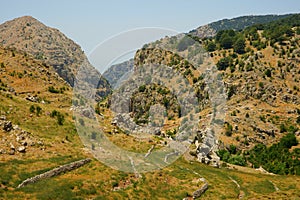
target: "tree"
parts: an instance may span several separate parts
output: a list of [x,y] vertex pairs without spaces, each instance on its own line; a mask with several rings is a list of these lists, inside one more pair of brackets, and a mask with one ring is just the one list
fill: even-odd
[[216,44],[213,42],[209,42],[207,46],[207,51],[211,52],[216,50]]
[[37,106],[36,109],[37,112],[36,115],[39,116],[42,110],[43,109],[39,106]]
[[34,113],[35,111],[35,106],[33,105],[31,105],[29,110],[30,110],[31,113]]
[[268,69],[265,71],[265,75],[268,77],[271,77],[272,75],[272,73],[270,69]]
[[223,37],[222,38],[220,43],[221,47],[223,47],[224,49],[228,49],[232,48],[233,42],[232,38],[230,36],[226,35]]
[[60,113],[58,111],[57,118],[57,122],[59,125],[63,125],[64,121],[65,121],[64,116]]
[[245,53],[245,40],[243,38],[239,38],[238,41],[237,39],[233,46],[234,50],[234,52],[239,53],[237,54],[241,54]]
[[294,134],[292,133],[288,133],[286,136],[282,137],[280,141],[280,145],[284,147],[284,148],[288,148],[288,149],[292,147],[292,146],[296,146],[298,143],[298,142]]
[[222,58],[218,61],[217,66],[218,70],[226,70],[226,68],[228,68],[232,63],[232,59],[229,57],[225,57],[223,58]]

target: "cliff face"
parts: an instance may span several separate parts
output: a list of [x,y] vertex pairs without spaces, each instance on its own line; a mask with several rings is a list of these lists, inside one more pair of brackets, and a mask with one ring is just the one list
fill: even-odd
[[[6,22],[0,25],[0,44],[6,47],[13,48],[27,53],[40,60],[46,64],[52,66],[61,77],[73,87],[77,71],[81,66],[84,63],[87,68],[100,77],[100,73],[96,72],[88,61],[86,56],[81,49],[81,47],[58,30],[47,26],[30,16],[26,16],[18,18]],[[110,93],[110,87],[106,80],[99,78],[101,83],[99,87]]]

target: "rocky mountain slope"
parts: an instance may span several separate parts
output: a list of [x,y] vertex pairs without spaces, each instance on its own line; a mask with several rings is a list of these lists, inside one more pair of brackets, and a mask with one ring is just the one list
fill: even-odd
[[122,76],[124,76],[130,71],[133,69],[134,64],[134,60],[133,59],[129,59],[131,60],[125,61],[125,62],[113,65],[109,68],[103,73],[103,76],[109,83],[113,88],[117,85],[118,81],[122,81],[122,77],[126,79],[127,78]]
[[14,48],[27,53],[31,55],[35,58],[54,68],[57,73],[68,83],[73,87],[76,76],[77,72],[84,64],[84,67],[89,69],[94,75],[99,77],[100,96],[104,96],[110,93],[110,87],[106,80],[102,78],[100,73],[95,70],[90,64],[80,46],[67,37],[57,29],[48,27],[37,20],[30,16],[26,16],[18,18],[6,22],[0,25],[0,44],[4,47]]
[[[299,14],[286,16],[268,16],[262,19],[269,21],[276,20],[264,25],[254,25],[241,31],[225,30],[199,37],[191,34],[192,43],[187,37],[167,37],[153,43],[145,45],[142,49],[138,50],[135,56],[135,67],[152,64],[159,64],[166,65],[181,73],[193,86],[199,101],[200,116],[205,119],[211,112],[211,97],[209,93],[208,84],[204,74],[196,70],[198,63],[194,61],[200,51],[194,48],[196,42],[200,42],[206,50],[218,69],[216,73],[223,77],[224,86],[227,94],[226,103],[226,115],[223,128],[219,137],[219,149],[229,149],[231,145],[239,152],[237,156],[242,155],[246,158],[245,153],[259,144],[270,146],[279,142],[282,137],[289,133],[294,134],[299,141],[300,134],[299,129],[300,107],[299,86],[300,75],[299,58]],[[144,121],[151,105],[157,103],[148,96],[154,95],[159,99],[161,94],[150,92],[147,88],[140,93],[149,92],[143,96],[145,101],[136,101],[138,94],[132,97],[132,103],[135,103],[132,116],[141,116]],[[199,160],[203,162],[203,158],[196,152],[201,152],[201,136],[199,136],[195,151]],[[166,108],[173,108],[170,103]],[[199,64],[202,65],[203,58]],[[241,18],[243,22],[246,18]],[[201,131],[201,135],[206,133]],[[247,22],[244,27],[248,26]],[[241,157],[233,157],[240,159]]]
[[195,35],[201,38],[206,37],[210,37],[222,30],[227,30],[231,29],[236,30],[236,31],[245,29],[247,27],[257,24],[263,24],[285,18],[291,15],[292,14],[288,14],[286,15],[272,15],[252,16],[243,16],[235,18],[229,19],[224,19],[214,22],[211,23],[207,25],[201,26],[189,32],[190,34]]
[[[213,168],[196,161],[197,157],[196,147],[201,141],[201,136],[206,132],[200,132],[195,143],[191,145],[191,153],[188,152],[167,167],[156,171],[136,175],[115,170],[94,159],[91,153],[93,146],[84,146],[76,131],[75,122],[82,123],[86,137],[93,143],[98,136],[90,132],[90,118],[83,113],[73,117],[73,110],[86,103],[79,101],[72,106],[72,88],[58,75],[54,67],[30,54],[15,48],[0,47],[0,199],[194,199],[204,187],[206,192],[200,196],[205,199],[265,199],[269,198],[280,199],[291,199],[300,197],[299,176],[283,175],[273,175],[258,167],[263,165],[258,161],[253,164],[254,169],[224,163],[218,168]],[[257,48],[263,41],[267,41],[261,30],[250,31],[252,36],[246,37],[245,53],[239,54],[231,47],[225,50],[215,38],[201,40],[205,48],[213,41],[217,48],[210,50],[211,58],[219,68],[218,74],[224,77],[228,108],[222,133],[220,146],[224,151],[219,156],[238,163],[244,155],[241,151],[247,152],[257,143],[269,145],[277,142],[292,131],[294,136],[298,134],[295,128],[299,127],[297,120],[299,104],[298,97],[299,64],[298,62],[299,34],[293,25],[293,35],[284,37],[282,44],[277,41],[258,50]],[[173,112],[176,104],[172,101],[176,100],[167,88],[160,87],[141,86],[134,95],[133,112],[142,114],[137,119],[143,118],[148,106],[155,101],[170,109],[167,127],[163,130],[166,136],[158,134],[147,140],[140,139],[125,133],[113,123],[113,115],[108,106],[109,98],[99,104],[97,109],[99,122],[107,138],[120,147],[129,151],[148,154],[149,149],[156,150],[168,144],[171,139],[175,137],[174,126],[180,122],[176,117],[172,119]],[[195,54],[197,48],[189,48],[184,45],[186,40],[166,38],[149,47],[138,51],[134,61],[137,65],[146,65],[152,62],[169,66],[187,79],[187,83],[193,86],[200,101],[201,123],[205,125],[212,112],[206,79],[192,66],[205,60]],[[55,168],[87,157],[92,158],[91,162],[81,168],[17,189],[17,186],[25,180]],[[288,164],[292,163],[298,155],[295,150],[297,145],[274,155],[286,159]],[[169,39],[174,41],[169,47],[181,50],[176,55],[169,50],[154,49],[155,45],[168,44]],[[261,146],[255,150],[265,158],[271,156],[259,151],[265,147]],[[226,57],[232,57],[230,63],[218,61]],[[186,55],[194,51],[189,62],[185,62]],[[250,151],[248,156],[255,160],[257,155]],[[163,110],[159,107],[151,111],[159,113]],[[173,81],[173,85],[182,85],[185,83]],[[183,125],[189,127],[189,120],[184,121]],[[291,158],[287,156],[288,152],[294,152]],[[271,64],[271,75],[267,70]],[[254,31],[259,35],[259,43]],[[270,165],[277,166],[277,161]],[[162,72],[161,77],[167,76]],[[280,143],[286,144],[285,139]]]

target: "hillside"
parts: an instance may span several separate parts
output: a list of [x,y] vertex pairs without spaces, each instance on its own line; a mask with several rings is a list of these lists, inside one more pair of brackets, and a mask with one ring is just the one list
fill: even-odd
[[[149,63],[157,63],[167,65],[178,71],[190,81],[195,89],[200,105],[200,116],[207,117],[211,106],[207,99],[211,99],[207,86],[207,81],[197,74],[194,61],[188,63],[183,59],[193,60],[193,55],[199,55],[194,48],[196,41],[200,41],[209,52],[211,58],[218,68],[218,74],[222,75],[227,95],[226,110],[227,114],[224,120],[224,125],[219,138],[219,148],[230,152],[231,147],[236,148],[233,159],[241,159],[240,165],[245,165],[248,152],[258,144],[269,146],[277,144],[282,137],[289,133],[294,134],[299,141],[299,130],[300,100],[298,84],[300,77],[299,58],[299,15],[293,15],[282,19],[262,25],[251,26],[243,31],[225,30],[218,32],[215,37],[202,39],[192,36],[195,41],[190,43],[188,37],[178,38],[174,37],[162,39],[152,44],[148,44],[145,48],[138,51],[135,57],[135,66],[140,66]],[[200,152],[201,145],[198,145],[195,152]],[[138,113],[148,111],[142,108]],[[270,170],[279,173],[275,168]],[[238,161],[230,160],[230,162],[238,163]],[[198,153],[198,160],[202,160]],[[292,166],[299,166],[295,162]],[[162,47],[170,50],[161,50]],[[299,157],[295,150],[295,156]],[[219,155],[223,160],[223,155]],[[282,171],[280,173],[290,173]],[[299,174],[299,168],[296,173]],[[229,157],[224,160],[228,161]]]
[[201,38],[207,37],[211,37],[215,36],[216,33],[223,30],[228,30],[232,29],[237,31],[245,29],[247,27],[258,24],[264,24],[281,19],[283,19],[291,15],[292,14],[289,14],[285,15],[271,15],[251,16],[243,16],[230,19],[224,19],[214,22],[208,24],[203,26],[201,26],[189,32],[189,34],[191,34]]
[[[164,84],[144,84],[124,93],[131,100],[129,117],[138,125],[137,130],[147,131],[152,124],[162,127],[161,131],[147,134],[147,138],[140,138],[117,125],[113,98],[109,96],[95,105],[97,114],[95,118],[88,112],[80,112],[90,105],[80,97],[74,99],[72,88],[56,72],[56,67],[31,53],[16,48],[0,47],[0,199],[192,199],[197,196],[199,189],[208,184],[207,190],[200,197],[204,199],[296,199],[300,197],[299,172],[299,148],[294,139],[299,139],[299,131],[300,101],[298,83],[300,79],[299,66],[299,25],[297,17],[266,24],[262,27],[252,26],[242,31],[223,31],[210,38],[193,38],[203,45],[199,45],[187,35],[164,38],[137,51],[134,60],[134,73],[144,70],[153,73],[145,81],[163,78],[168,81]],[[138,152],[143,156],[166,147],[178,138],[178,126],[182,126],[182,130],[189,130],[192,121],[200,119],[195,138],[187,138],[191,144],[189,150],[168,166],[155,171],[143,173],[128,173],[110,168],[93,157],[101,147],[98,143],[102,136],[121,148],[133,152]],[[91,162],[77,169],[20,188],[16,187],[26,179],[60,166],[84,158],[92,158]],[[208,128],[209,124],[222,128],[213,130],[219,133],[218,143],[205,136],[212,133]],[[122,66],[129,67],[128,62],[118,66],[114,66],[111,71],[117,71],[117,75],[110,78],[115,82],[125,72],[117,70]],[[192,100],[197,100],[196,114],[192,116],[188,106],[192,104]],[[204,141],[211,152],[203,156],[201,153]],[[231,46],[224,46],[224,39],[231,33]],[[99,135],[93,120],[97,121],[105,135]],[[189,91],[194,91],[196,99],[192,99],[185,94]],[[184,100],[188,100],[187,108],[183,109],[179,105]],[[237,47],[236,43],[241,37],[245,44]],[[118,158],[118,154],[106,157],[108,160]],[[166,70],[155,70],[159,66],[165,66]],[[200,162],[215,164],[215,168]],[[226,115],[220,115],[221,111],[226,111]],[[273,159],[273,163],[268,162],[269,157]],[[277,174],[267,173],[265,169]],[[15,37],[21,43],[25,41]],[[223,161],[218,161],[219,156]],[[278,34],[275,30],[281,30]]]
[[125,62],[113,65],[109,68],[103,73],[103,77],[107,80],[112,87],[113,89],[117,84],[118,82],[125,74],[133,69],[134,63],[133,59],[129,59],[131,60],[125,61]]
[[0,25],[0,44],[4,47],[14,48],[16,50],[25,52],[48,65],[53,67],[58,74],[68,83],[73,87],[77,72],[83,65],[99,77],[100,93],[99,95],[103,97],[110,93],[110,87],[106,80],[102,78],[100,73],[93,69],[86,57],[80,46],[67,37],[57,29],[48,27],[37,20],[30,16],[26,16],[18,18],[6,22]]
[[[299,196],[298,178],[288,176],[274,176],[266,175],[254,170],[245,172],[234,170],[212,168],[196,162],[188,162],[182,158],[166,168],[158,171],[142,174],[142,178],[137,178],[132,174],[113,170],[94,159],[91,163],[83,167],[56,177],[44,180],[20,189],[15,188],[25,179],[70,162],[88,157],[92,158],[88,148],[84,148],[77,134],[72,117],[71,103],[72,93],[71,88],[55,72],[51,67],[22,52],[10,49],[0,48],[0,55],[1,70],[0,109],[1,114],[0,123],[0,136],[2,142],[0,146],[0,199],[61,199],[80,198],[111,199],[115,198],[122,199],[181,199],[192,196],[194,192],[203,185],[203,180],[208,181],[209,188],[202,198],[218,198],[235,199],[239,195],[249,198],[258,198],[294,196]],[[125,144],[121,141],[129,141],[125,146],[129,147],[131,137],[124,134],[109,135],[109,139],[121,145]],[[58,115],[63,116],[63,120],[59,120]],[[133,149],[138,144],[134,142]]]

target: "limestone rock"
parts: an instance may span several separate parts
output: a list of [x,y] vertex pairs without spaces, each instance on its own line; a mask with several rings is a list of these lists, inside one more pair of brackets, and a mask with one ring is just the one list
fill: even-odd
[[11,131],[13,129],[12,122],[10,121],[6,121],[4,124],[3,130],[7,132]]
[[25,153],[26,149],[26,147],[24,146],[20,146],[19,148],[18,146],[18,150],[17,148],[18,152],[23,153]]

